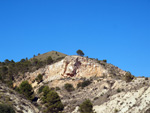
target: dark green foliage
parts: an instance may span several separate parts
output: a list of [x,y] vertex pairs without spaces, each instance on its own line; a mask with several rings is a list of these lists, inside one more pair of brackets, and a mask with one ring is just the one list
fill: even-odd
[[86,99],[79,107],[79,112],[82,113],[93,113],[93,106],[90,100],[88,99]]
[[38,89],[38,93],[40,93],[44,90],[42,89],[46,86],[42,86]]
[[69,92],[73,91],[74,89],[73,85],[68,83],[67,82],[64,86],[65,89]]
[[0,73],[0,82],[2,79],[2,77]]
[[107,60],[105,59],[102,61],[107,63]]
[[56,87],[56,91],[60,90],[60,88],[58,87]]
[[32,86],[27,82],[29,81],[24,81],[20,84],[19,88],[19,92],[26,96],[29,100],[32,100],[34,98],[33,95],[33,91]]
[[64,110],[63,109],[63,104],[61,102],[60,98],[56,92],[54,91],[50,91],[46,96],[46,104],[47,102],[46,106],[48,107],[46,111],[53,113],[56,112]]
[[20,63],[21,62],[25,62],[26,60],[25,59],[21,59]]
[[84,55],[83,51],[79,49],[79,50],[76,51],[77,54],[81,56],[85,56]]
[[58,112],[63,110],[64,107],[62,103],[58,94],[56,94],[58,93],[53,90],[49,89],[49,87],[47,86],[45,86],[42,91],[43,91],[43,95],[42,100],[44,104],[45,102],[45,106],[47,107],[46,111],[45,109],[44,112],[49,113],[58,113]]
[[5,64],[9,64],[10,62],[7,58],[4,62]]
[[43,81],[43,75],[39,74],[36,78],[36,81],[39,83]]
[[131,82],[134,78],[134,77],[130,72],[126,72],[125,77],[124,75],[124,80],[127,82]]
[[8,73],[8,68],[6,66],[2,66],[1,71],[1,72],[3,75]]
[[77,85],[77,88],[81,87],[82,88],[83,88],[91,84],[91,81],[89,80],[84,80],[83,82],[79,82]]
[[94,100],[100,99],[99,98],[99,97],[95,97]]
[[117,91],[119,93],[122,91],[118,88]]
[[49,64],[53,63],[53,61],[50,55],[47,59],[47,64]]
[[0,104],[0,113],[15,113],[14,109],[12,108],[14,107],[8,106],[10,105]]

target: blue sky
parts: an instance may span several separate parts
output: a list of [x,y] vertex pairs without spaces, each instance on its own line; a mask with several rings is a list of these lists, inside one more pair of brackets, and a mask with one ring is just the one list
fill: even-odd
[[6,59],[18,61],[23,58],[31,58],[34,54],[43,53],[54,50],[70,55],[75,55],[77,50],[80,49],[86,54],[84,55],[94,58],[103,59],[107,59],[108,63],[113,64],[124,70],[129,71],[136,76],[150,76],[150,0],[23,0],[1,0],[0,5],[0,61],[4,61]]

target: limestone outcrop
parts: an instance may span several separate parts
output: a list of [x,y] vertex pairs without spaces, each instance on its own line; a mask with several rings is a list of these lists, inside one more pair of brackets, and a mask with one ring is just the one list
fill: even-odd
[[65,78],[69,77],[78,78],[89,78],[94,76],[98,77],[109,76],[115,75],[113,76],[123,76],[126,72],[110,64],[108,64],[104,62],[100,63],[99,64],[97,60],[95,60],[79,56],[66,56],[64,59],[58,62],[51,65],[48,65],[44,68],[39,69],[36,71],[32,73],[26,73],[22,79],[22,77],[18,78],[14,84],[14,86],[16,86],[20,84],[23,80],[28,80],[32,85],[34,87],[38,85],[35,80],[35,78],[39,75],[37,74],[42,74],[43,76],[43,82],[46,83],[51,81]]

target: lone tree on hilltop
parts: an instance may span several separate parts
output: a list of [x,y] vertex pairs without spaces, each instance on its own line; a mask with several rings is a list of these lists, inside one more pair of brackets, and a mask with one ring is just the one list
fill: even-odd
[[79,49],[79,51],[78,49],[76,53],[80,56],[84,56],[84,55],[83,51]]

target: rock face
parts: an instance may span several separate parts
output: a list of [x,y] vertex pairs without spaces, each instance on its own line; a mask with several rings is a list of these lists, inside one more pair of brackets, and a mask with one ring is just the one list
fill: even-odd
[[[105,63],[105,62],[78,56],[66,56],[64,59],[58,62],[51,65],[48,65],[44,68],[39,69],[36,71],[32,73],[27,73],[23,76],[25,77],[19,77],[21,78],[15,80],[15,82],[14,86],[16,86],[20,84],[23,80],[28,80],[31,84],[33,87],[36,94],[38,95],[37,91],[41,86],[45,84],[49,86],[50,87],[59,87],[60,89],[61,90],[57,91],[65,107],[64,110],[65,113],[78,113],[79,105],[86,99],[90,99],[92,102],[96,113],[149,113],[150,109],[150,82],[149,78],[148,80],[144,78],[135,78],[130,82],[126,82],[121,78],[125,76],[126,72],[111,64]],[[86,80],[91,80],[91,84],[86,87],[82,88],[76,88],[77,84]],[[69,83],[73,85],[75,88],[75,90],[71,92],[67,92],[64,88],[64,83]],[[35,80],[39,73],[43,75],[43,80],[41,83],[37,83],[36,80]]]
[[15,86],[20,84],[23,80],[28,80],[30,84],[31,83],[33,87],[39,84],[33,82],[38,75],[38,74],[42,74],[43,76],[43,82],[46,83],[55,80],[66,78],[68,77],[79,78],[83,77],[88,78],[95,76],[99,77],[106,76],[113,76],[111,75],[118,76],[123,76],[126,72],[110,64],[104,63],[106,62],[99,63],[95,60],[83,57],[77,56],[66,56],[64,59],[59,62],[55,63],[51,65],[46,66],[45,68],[42,68],[32,73],[26,73],[24,77],[23,78],[21,77],[18,79],[16,81],[14,85]]
[[40,113],[38,109],[30,102],[20,95],[16,93],[16,92],[11,89],[10,89],[4,85],[5,84],[0,83],[0,103],[9,104],[13,107],[16,113]]
[[[128,84],[121,81],[112,87],[112,91],[114,88],[118,90],[118,93],[113,95],[109,97],[109,101],[106,102],[100,105],[95,105],[94,108],[96,112],[97,113],[107,113],[111,112],[124,113],[146,113],[146,112],[150,107],[150,97],[149,99],[150,93],[150,89],[149,85],[150,81],[145,81],[145,80],[141,78],[137,78],[137,79],[130,83],[128,83]],[[144,86],[143,84],[144,82]],[[119,91],[118,89],[119,87]]]

